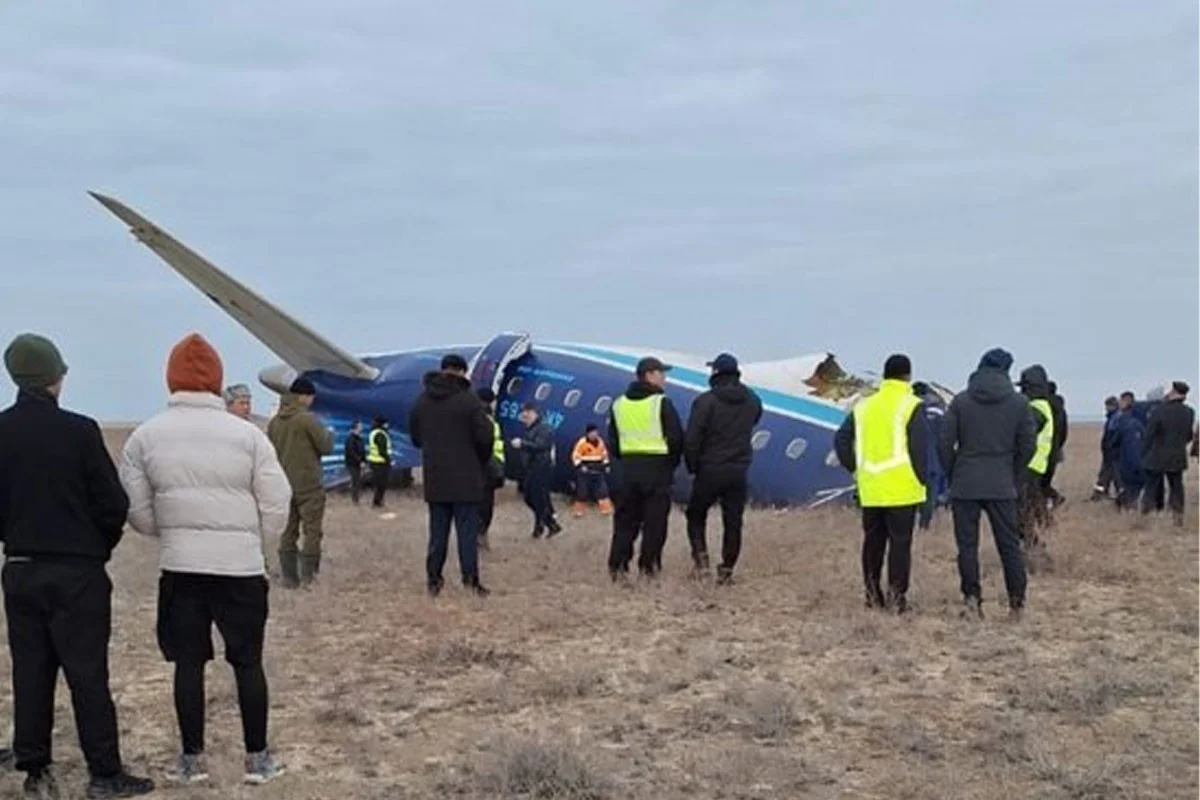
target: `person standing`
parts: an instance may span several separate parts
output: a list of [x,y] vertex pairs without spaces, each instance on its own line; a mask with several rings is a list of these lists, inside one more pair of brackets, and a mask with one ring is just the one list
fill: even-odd
[[1118,510],[1123,511],[1136,509],[1145,483],[1145,476],[1142,466],[1142,458],[1145,427],[1135,409],[1137,404],[1134,393],[1130,391],[1122,392],[1119,400],[1120,410],[1115,419],[1113,433],[1111,442],[1117,469],[1119,490],[1116,502]]
[[164,659],[174,665],[174,698],[182,745],[175,778],[181,783],[201,783],[209,779],[205,757],[205,665],[213,659],[212,628],[215,624],[225,644],[225,658],[234,671],[245,749],[244,782],[262,785],[286,771],[267,746],[268,690],[262,659],[269,594],[262,547],[264,537],[281,534],[288,520],[291,488],[269,440],[259,428],[225,414],[219,394],[223,367],[218,354],[199,334],[189,334],[172,349],[167,365],[168,409],[137,428],[125,444],[119,476],[130,500],[129,523],[139,533],[160,540],[160,557],[157,638]]
[[249,387],[245,384],[238,383],[228,387],[221,393],[228,412],[246,421],[250,421],[252,414],[252,397]]
[[921,400],[921,411],[926,423],[928,444],[927,463],[928,477],[927,498],[920,508],[918,516],[918,528],[923,531],[929,530],[936,510],[943,499],[946,489],[945,471],[941,468],[937,447],[946,409],[944,402],[930,386],[923,382],[914,382],[913,387],[914,394]]
[[737,359],[729,353],[721,353],[707,365],[713,370],[709,380],[710,389],[693,400],[685,435],[684,460],[688,472],[695,476],[686,514],[688,535],[695,571],[699,574],[707,574],[709,567],[706,530],[708,512],[715,503],[720,502],[723,522],[722,559],[717,569],[717,582],[721,585],[730,584],[741,549],[744,511],[748,493],[747,475],[753,456],[751,436],[762,415],[762,403],[758,396],[741,382],[741,375]]
[[390,482],[393,451],[391,438],[387,428],[387,420],[382,416],[376,416],[373,421],[373,426],[368,438],[368,446],[366,459],[369,465],[373,490],[372,507],[383,508],[385,504],[385,496]]
[[1036,433],[1036,450],[1026,466],[1020,493],[1019,526],[1022,542],[1030,554],[1045,554],[1045,545],[1039,533],[1050,526],[1051,520],[1045,488],[1045,477],[1050,467],[1055,439],[1054,414],[1050,399],[1049,383],[1044,367],[1035,363],[1021,373],[1019,385],[1028,402],[1034,421]]
[[483,498],[479,510],[480,523],[478,541],[479,550],[490,551],[488,535],[494,517],[495,499],[495,492],[504,485],[506,456],[503,435],[499,424],[494,415],[495,393],[490,387],[484,387],[477,390],[477,396],[483,404],[493,431],[492,456],[485,470]]
[[[918,508],[926,499],[928,445],[927,430],[920,403],[911,389],[912,362],[904,354],[894,354],[885,361],[883,380],[877,392],[859,401],[835,435],[835,450],[841,465],[855,476],[864,530],[862,564],[867,606],[873,608],[893,608],[899,613],[906,613],[910,580],[912,536]],[[888,592],[886,597],[880,583],[885,557],[888,563]]]
[[1064,449],[1068,436],[1069,422],[1064,399],[1059,393],[1057,383],[1049,380],[1048,385],[1049,396],[1048,400],[1051,408],[1053,423],[1053,438],[1050,456],[1046,472],[1042,479],[1043,494],[1049,507],[1056,508],[1066,502],[1065,497],[1054,488],[1053,483],[1058,467],[1064,461]]
[[684,430],[675,406],[665,394],[666,373],[672,368],[654,356],[641,359],[636,366],[636,379],[611,406],[608,423],[608,441],[621,470],[622,486],[616,497],[608,568],[613,581],[627,578],[637,537],[644,534],[638,559],[639,572],[650,578],[661,572],[663,551],[667,537],[673,475],[683,454]]
[[606,476],[610,468],[610,459],[607,447],[596,425],[590,423],[586,426],[584,436],[577,441],[572,452],[572,462],[575,472],[575,492],[573,513],[577,518],[584,515],[588,502],[596,502],[602,515],[612,514],[612,509]]
[[1142,513],[1147,514],[1163,506],[1164,481],[1169,487],[1169,504],[1176,526],[1182,526],[1185,504],[1183,473],[1188,468],[1188,445],[1193,441],[1195,413],[1185,402],[1190,387],[1182,381],[1175,381],[1162,404],[1150,417],[1143,441],[1142,465],[1148,481],[1142,504]]
[[4,352],[5,367],[18,389],[15,404],[0,413],[0,534],[5,554],[2,581],[12,667],[15,767],[26,774],[24,793],[30,797],[58,797],[57,783],[50,769],[55,696],[59,668],[65,673],[70,688],[79,740],[90,773],[87,798],[131,797],[149,794],[155,782],[128,774],[121,762],[117,716],[109,687],[108,652],[112,620],[112,585],[105,566],[122,537],[129,504],[97,422],[59,407],[67,367],[56,345],[41,335],[26,333],[14,338]]
[[513,438],[510,444],[521,456],[523,478],[522,483],[523,499],[534,515],[533,539],[540,539],[544,532],[549,539],[563,531],[554,512],[550,493],[553,477],[554,463],[553,459],[554,433],[550,425],[543,420],[537,406],[532,403],[525,403],[519,416],[525,430],[521,436]]
[[456,354],[448,354],[442,358],[440,371],[425,375],[425,388],[410,413],[409,431],[413,444],[422,450],[424,495],[429,511],[429,540],[427,556],[427,588],[431,596],[438,596],[444,585],[442,574],[446,559],[452,522],[456,533],[459,559],[464,587],[478,596],[490,594],[480,581],[478,558],[479,505],[484,499],[484,477],[487,464],[493,453],[494,430],[484,405],[472,391],[465,359]]
[[1119,495],[1119,486],[1114,445],[1116,422],[1119,411],[1119,404],[1116,396],[1109,396],[1104,400],[1105,420],[1101,442],[1101,450],[1102,462],[1091,497],[1092,502],[1099,501],[1107,497]]
[[1017,503],[1020,484],[1037,447],[1037,434],[1027,401],[1014,391],[1009,374],[1014,358],[1005,350],[997,348],[984,353],[976,372],[969,377],[967,389],[955,397],[947,410],[939,440],[939,458],[949,477],[961,589],[964,599],[964,616],[977,619],[982,617],[982,595],[978,554],[981,515],[986,513],[1002,564],[1011,618],[1019,619],[1026,604],[1027,574],[1021,551]]
[[332,431],[323,426],[311,410],[315,397],[315,387],[308,378],[301,376],[292,383],[288,394],[283,397],[278,412],[269,422],[267,432],[289,481],[292,492],[288,522],[279,542],[279,559],[285,589],[310,584],[318,573],[322,554],[323,522],[326,500],[321,459],[334,451],[334,437]]
[[366,450],[362,435],[362,425],[360,420],[354,419],[351,424],[343,449],[344,464],[347,470],[350,482],[351,503],[357,506],[360,501],[364,465],[366,461]]

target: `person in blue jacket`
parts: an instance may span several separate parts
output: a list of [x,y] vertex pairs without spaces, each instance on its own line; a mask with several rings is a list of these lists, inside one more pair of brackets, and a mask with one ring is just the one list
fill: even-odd
[[935,511],[943,502],[947,489],[947,476],[939,461],[937,447],[946,410],[945,404],[926,382],[914,382],[912,391],[922,402],[922,413],[928,432],[929,452],[927,458],[928,493],[925,503],[918,510],[918,526],[921,531],[929,530]]
[[1135,509],[1145,481],[1142,465],[1142,451],[1145,426],[1134,411],[1135,399],[1133,392],[1126,391],[1120,397],[1120,412],[1116,418],[1113,445],[1120,490],[1117,499],[1117,506],[1119,510]]
[[1117,453],[1114,447],[1117,425],[1120,409],[1118,398],[1111,396],[1105,399],[1105,424],[1101,444],[1102,462],[1091,497],[1092,502],[1099,501],[1110,496],[1110,486],[1113,490],[1112,495],[1119,495],[1119,473],[1117,467]]

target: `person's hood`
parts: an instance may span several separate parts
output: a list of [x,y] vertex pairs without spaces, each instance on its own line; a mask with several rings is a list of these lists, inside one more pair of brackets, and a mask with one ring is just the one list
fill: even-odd
[[981,368],[971,375],[968,381],[967,394],[975,401],[986,405],[997,404],[1016,394],[1007,371],[996,368],[987,367]]
[[743,404],[749,402],[751,398],[751,392],[742,384],[737,376],[726,374],[719,374],[711,376],[709,382],[714,396],[723,403],[734,405]]
[[308,410],[301,402],[298,396],[290,393],[282,395],[277,416],[282,419],[287,419],[295,416]]
[[630,400],[641,400],[656,394],[661,394],[662,390],[652,385],[639,381],[631,382],[624,395]]
[[1035,364],[1023,370],[1020,376],[1019,384],[1026,395],[1034,399],[1049,399],[1050,395],[1048,374],[1041,365]]
[[471,387],[470,381],[463,377],[447,372],[433,372],[427,374],[425,382],[427,395],[433,400],[439,402],[458,394],[470,391]]

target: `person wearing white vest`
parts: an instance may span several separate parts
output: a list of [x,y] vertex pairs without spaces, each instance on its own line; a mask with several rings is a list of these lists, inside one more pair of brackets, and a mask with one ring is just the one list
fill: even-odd
[[159,538],[161,567],[157,633],[160,650],[167,661],[175,664],[174,696],[183,745],[175,779],[185,783],[204,782],[208,776],[204,760],[205,664],[214,657],[211,629],[215,624],[225,643],[225,658],[235,672],[246,749],[245,782],[261,784],[284,772],[267,747],[268,692],[261,660],[268,609],[263,538],[280,536],[287,522],[292,491],[271,443],[258,427],[226,412],[220,393],[222,366],[218,355],[202,337],[192,333],[173,348],[167,367],[168,408],[136,429],[125,445],[119,476],[130,501],[129,523],[138,533]]
[[[884,369],[884,380],[876,393],[858,402],[835,435],[835,450],[841,465],[855,475],[864,531],[862,564],[867,606],[873,608],[892,608],[898,613],[906,612],[910,577],[912,536],[918,509],[926,500],[928,432],[920,401],[911,390],[911,362],[907,356],[898,354],[888,357]],[[885,555],[888,563],[888,594],[883,593],[881,579]]]

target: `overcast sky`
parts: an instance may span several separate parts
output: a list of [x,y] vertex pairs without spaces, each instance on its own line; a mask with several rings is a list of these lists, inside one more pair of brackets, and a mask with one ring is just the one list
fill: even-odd
[[0,337],[34,329],[58,340],[70,365],[67,405],[104,419],[141,419],[163,406],[165,353],[185,333],[198,329],[220,348],[229,380],[251,381],[273,356],[141,245],[84,191],[94,188],[120,198],[335,342],[356,353],[485,340],[499,330],[519,328],[548,339],[634,344],[763,360],[829,349],[851,368],[877,369],[889,351],[908,351],[920,373],[959,387],[988,346],[1006,345],[1022,365],[1039,360],[1057,377],[1076,413],[1094,411],[1105,393],[1197,374],[1197,13],[1195,3],[729,2],[313,2],[128,2],[120,3],[8,3],[0,16]]

